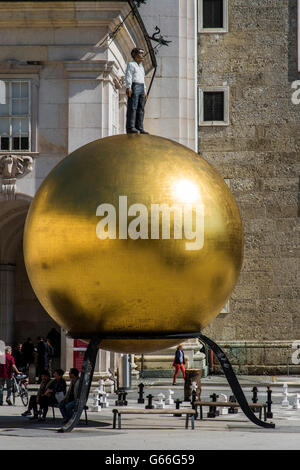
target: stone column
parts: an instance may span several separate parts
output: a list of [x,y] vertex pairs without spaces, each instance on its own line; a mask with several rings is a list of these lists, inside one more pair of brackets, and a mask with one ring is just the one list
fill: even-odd
[[119,134],[126,133],[126,123],[127,105],[127,101],[126,90],[124,87],[121,91],[120,89],[119,98]]
[[131,356],[131,374],[132,378],[138,380],[139,378],[139,372],[137,368],[137,366],[135,362],[135,354],[132,353]]
[[0,264],[0,339],[6,343],[7,345],[11,345],[13,338],[14,312],[14,295],[15,273],[15,266],[7,264]]
[[60,366],[63,370],[67,372],[72,366],[73,368],[73,339],[67,337],[63,328],[61,328],[61,359]]

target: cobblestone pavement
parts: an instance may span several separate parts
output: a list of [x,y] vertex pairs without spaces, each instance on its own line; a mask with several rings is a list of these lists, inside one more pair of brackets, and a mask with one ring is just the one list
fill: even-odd
[[[260,428],[249,422],[242,412],[234,415],[223,415],[213,419],[206,418],[206,408],[203,421],[196,420],[195,430],[185,430],[185,418],[168,415],[131,415],[122,417],[122,430],[112,430],[112,410],[115,405],[116,395],[109,395],[110,407],[99,412],[88,411],[88,426],[83,419],[73,433],[61,434],[56,433],[61,424],[60,410],[55,410],[55,421],[50,408],[46,423],[37,423],[21,416],[24,408],[19,398],[16,402],[16,406],[12,407],[5,405],[0,408],[0,449],[22,449],[41,450],[45,449],[86,450],[126,450],[161,450],[246,449],[300,449],[300,410],[287,409],[281,408],[282,394],[282,386],[286,378],[281,377],[279,385],[272,386],[273,393],[272,397],[275,429]],[[183,398],[183,382],[174,387],[149,381],[145,382],[145,395],[150,393],[156,397],[161,392],[167,396],[169,387],[174,390],[174,398]],[[231,392],[224,379],[218,376],[217,380],[203,379],[202,397],[208,397],[212,392],[225,393],[228,397]],[[298,378],[292,377],[285,381],[289,384],[289,400],[292,406],[295,399],[295,394],[300,391],[300,382]],[[261,392],[258,397],[260,401],[266,401],[266,377],[257,378],[256,385]],[[128,392],[128,407],[144,408],[144,405],[137,405],[137,388],[135,387]],[[254,382],[245,376],[241,381],[247,397],[251,401],[251,388]],[[184,402],[183,407],[190,407],[189,402]],[[31,394],[37,388],[31,385]],[[90,398],[88,404],[91,410],[92,399]]]

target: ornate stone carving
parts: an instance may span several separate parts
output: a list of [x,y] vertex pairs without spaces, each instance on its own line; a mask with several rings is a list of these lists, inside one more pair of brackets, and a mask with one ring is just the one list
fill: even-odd
[[18,155],[8,154],[6,155],[0,156],[0,176],[2,176],[2,191],[4,198],[8,200],[15,198],[16,187],[16,183],[17,179],[32,171],[33,167],[33,158],[29,156],[24,156]]

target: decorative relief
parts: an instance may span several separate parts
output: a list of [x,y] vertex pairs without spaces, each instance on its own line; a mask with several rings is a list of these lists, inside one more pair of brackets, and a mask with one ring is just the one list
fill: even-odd
[[33,158],[29,156],[22,156],[10,154],[0,156],[0,175],[2,178],[2,193],[6,200],[15,199],[16,185],[17,178],[23,177],[26,174],[32,171],[33,167]]

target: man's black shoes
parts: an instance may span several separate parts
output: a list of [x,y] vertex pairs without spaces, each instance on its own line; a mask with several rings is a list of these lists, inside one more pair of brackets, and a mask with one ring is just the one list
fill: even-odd
[[143,129],[139,130],[135,128],[132,128],[127,130],[127,134],[138,134],[136,133],[145,134],[149,134],[149,132],[148,132]]

